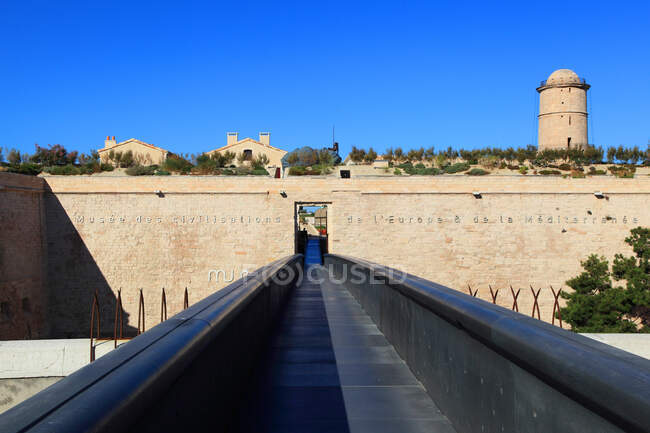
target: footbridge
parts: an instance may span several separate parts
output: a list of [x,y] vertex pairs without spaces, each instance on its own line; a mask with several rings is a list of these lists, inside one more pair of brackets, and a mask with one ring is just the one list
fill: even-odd
[[273,262],[199,302],[0,415],[0,432],[42,432],[121,431],[325,432],[650,432],[650,361],[422,279],[353,257],[321,254],[316,237],[308,239],[305,257],[296,255]]

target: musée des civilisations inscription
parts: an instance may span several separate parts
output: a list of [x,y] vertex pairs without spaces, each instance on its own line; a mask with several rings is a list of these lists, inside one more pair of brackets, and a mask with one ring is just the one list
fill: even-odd
[[[547,214],[533,214],[516,216],[510,215],[427,215],[416,216],[398,215],[384,215],[376,214],[369,217],[363,216],[345,216],[344,220],[346,224],[364,224],[387,225],[397,224],[422,225],[445,224],[576,224],[611,224],[636,225],[640,223],[639,217],[631,215],[596,215],[590,214],[583,216],[555,215]],[[76,215],[73,220],[77,225],[100,224],[146,224],[200,225],[211,224],[230,225],[278,224],[282,223],[282,218],[273,216],[234,215],[174,215],[170,216],[148,215],[137,215],[133,216],[119,215],[98,216],[94,215]]]

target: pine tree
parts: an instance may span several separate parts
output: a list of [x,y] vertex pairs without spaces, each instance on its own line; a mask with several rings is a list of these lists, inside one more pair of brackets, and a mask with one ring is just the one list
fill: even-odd
[[[580,275],[567,281],[567,285],[573,289],[572,293],[562,292],[562,297],[567,300],[566,307],[561,309],[562,318],[572,326],[572,330],[576,332],[650,332],[650,229],[639,227],[631,230],[631,236],[625,240],[633,249],[635,256],[626,258],[621,254],[616,254],[611,273],[609,269],[609,262],[602,256],[592,255],[580,264],[585,269]],[[626,288],[612,285],[612,276],[616,282],[625,280]]]
[[613,263],[612,272],[613,278],[617,281],[625,281],[627,289],[626,298],[630,314],[638,322],[643,326],[643,332],[650,332],[650,228],[637,227],[631,231],[631,235],[624,240],[631,246],[635,255],[631,257],[625,257],[621,254],[616,255]]

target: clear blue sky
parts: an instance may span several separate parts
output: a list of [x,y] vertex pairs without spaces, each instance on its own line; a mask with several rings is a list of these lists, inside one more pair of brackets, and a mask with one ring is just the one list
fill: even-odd
[[536,142],[537,85],[556,68],[571,68],[591,82],[592,138],[597,145],[638,145],[644,148],[650,138],[650,1],[426,2],[169,2],[20,1],[0,0],[0,145],[32,152],[35,144],[60,144],[83,152],[102,147],[105,135],[116,135],[119,141],[133,137],[182,153],[206,151],[225,144],[227,130],[254,137],[261,131],[271,131],[271,144],[287,149],[330,144],[333,123],[344,156],[352,145],[375,148],[378,152],[389,146],[461,147],[518,146]]

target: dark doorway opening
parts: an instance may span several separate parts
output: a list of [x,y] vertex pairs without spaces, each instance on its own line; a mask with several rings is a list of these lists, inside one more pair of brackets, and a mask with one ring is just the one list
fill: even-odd
[[326,254],[329,250],[329,235],[328,214],[331,208],[331,202],[295,202],[295,209],[294,227],[295,237],[295,253],[304,254],[307,241],[310,237],[319,239],[321,252],[322,254]]

